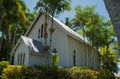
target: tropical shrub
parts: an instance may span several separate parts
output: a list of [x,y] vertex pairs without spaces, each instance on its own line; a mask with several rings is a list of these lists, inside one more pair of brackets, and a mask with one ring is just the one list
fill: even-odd
[[24,66],[19,66],[15,65],[17,66],[9,65],[8,67],[4,69],[2,75],[2,79],[33,79],[38,76],[39,72],[36,70],[32,68]]
[[[87,68],[86,69],[84,68],[83,69],[78,67],[78,68],[77,67],[74,67],[74,68],[64,68],[63,71],[60,70],[61,72],[60,73],[62,73],[63,72],[64,74],[63,74],[63,79],[69,78],[69,79],[97,79],[99,77],[99,72],[98,71],[95,71]],[[63,71],[64,71],[64,72]],[[65,78],[64,78],[65,77]]]
[[23,67],[19,66],[15,66],[9,65],[8,67],[3,70],[2,78],[5,79],[14,79],[21,78],[22,79],[22,77],[21,68]]
[[43,67],[39,66],[38,68],[37,66],[37,69],[42,71],[42,73],[39,77],[41,78],[39,79],[96,79],[100,78],[99,75],[100,75],[99,72],[91,69],[79,67],[67,68],[57,68],[57,69],[53,67]]
[[7,68],[8,64],[9,65],[11,64],[7,61],[1,61],[0,64],[0,75],[1,75],[4,68]]
[[43,66],[37,66],[34,68],[32,68],[24,66],[15,66],[9,65],[8,67],[4,69],[2,75],[2,79],[112,79],[110,78],[114,79],[112,77],[112,75],[109,70],[102,70],[98,71],[94,70],[84,67],[85,68],[80,67],[66,68],[56,68],[52,66],[47,66],[41,67]]
[[102,79],[115,79],[114,75],[111,73],[112,72],[108,70],[110,69],[103,69],[99,71],[100,77]]
[[52,66],[54,67],[58,67],[59,57],[57,53],[52,53]]

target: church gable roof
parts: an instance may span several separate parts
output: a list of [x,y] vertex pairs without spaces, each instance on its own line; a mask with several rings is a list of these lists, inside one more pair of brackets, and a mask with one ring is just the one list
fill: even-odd
[[[85,43],[84,38],[78,34],[70,28],[63,23],[58,20],[57,19],[53,17],[53,21],[53,22],[59,26],[56,27],[58,27],[64,31],[64,33],[65,33],[70,36],[74,38],[75,39],[76,39],[81,42]],[[45,16],[45,13],[41,12],[42,13],[39,13],[35,20],[34,20],[32,24],[25,34],[25,36],[28,36],[30,32],[32,29],[32,27],[33,29],[35,24],[41,16]],[[48,15],[48,18],[52,18],[52,16],[50,14],[46,14]],[[88,44],[87,42],[86,44]]]
[[[85,44],[86,45],[91,46],[86,42],[85,42],[83,37],[78,34],[70,28],[55,18],[53,18],[54,23],[58,25],[57,27],[60,27],[58,28],[63,29],[61,30],[65,32],[63,33],[65,33],[69,36],[74,38],[75,39],[76,39],[81,42]],[[31,31],[34,27],[36,23],[37,21],[38,23],[38,19],[42,16],[46,16],[45,15],[42,11],[41,13],[39,13],[37,17],[35,19],[31,25],[28,29],[24,36],[28,36]],[[19,44],[20,40],[20,38],[17,43],[11,53],[13,53],[15,51]],[[51,18],[52,18],[52,16],[48,14],[48,17]],[[24,37],[23,36],[23,38],[24,38]]]
[[22,39],[26,46],[29,50],[31,52],[43,53],[43,49],[44,45],[42,44],[43,43],[37,40],[33,39],[23,36],[21,36]]

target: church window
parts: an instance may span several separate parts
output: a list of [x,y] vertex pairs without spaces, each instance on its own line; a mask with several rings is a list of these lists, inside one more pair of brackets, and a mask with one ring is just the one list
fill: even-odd
[[20,66],[22,63],[22,52],[20,55]]
[[73,66],[76,66],[76,51],[74,49],[73,54]]
[[41,30],[41,39],[43,36],[43,25],[42,23]]
[[38,38],[40,38],[40,29],[38,29]]
[[20,57],[20,54],[18,54],[18,61],[17,62],[19,66]]
[[14,62],[14,56],[12,56],[12,65]]
[[17,63],[19,65],[24,65],[25,63],[25,53],[20,53],[22,54],[18,54],[18,58]]
[[55,47],[53,50],[53,53],[57,53],[57,51]]
[[23,55],[23,64],[25,64],[25,52]]

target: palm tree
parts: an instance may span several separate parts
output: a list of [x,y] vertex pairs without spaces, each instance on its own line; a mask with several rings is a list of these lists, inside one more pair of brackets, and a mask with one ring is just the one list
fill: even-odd
[[45,13],[45,17],[44,30],[44,34],[45,42],[45,46],[49,48],[47,45],[47,39],[48,35],[47,30],[47,13],[50,13],[50,10],[48,4],[49,6],[49,4],[48,0],[39,0],[37,3],[36,7],[35,8],[37,11],[39,8],[39,12],[41,12],[41,11]]
[[120,46],[120,0],[103,0],[105,4],[107,10],[111,19],[112,23],[113,24],[115,33],[118,39],[118,41]]
[[[9,52],[10,54],[11,48],[10,50],[11,46],[11,41],[10,43],[11,39],[10,30],[10,26],[17,24],[24,24],[26,20],[25,12],[27,8],[26,7],[26,6],[22,0],[2,0],[0,1],[0,5],[2,8],[0,10],[1,13],[0,16],[1,17],[3,18],[0,18],[1,24],[0,25],[0,29],[2,32],[2,37],[1,42],[5,36],[7,44],[7,48],[10,48],[5,52]],[[2,43],[1,46],[0,47],[2,47]]]
[[85,29],[88,28],[92,28],[92,25],[96,25],[99,21],[98,20],[99,16],[95,11],[95,6],[89,6],[83,7],[80,5],[76,6],[75,9],[76,13],[75,18],[72,19],[74,24],[73,27],[74,30],[76,31],[81,29],[82,31],[82,33],[85,41],[86,38],[86,33]]
[[55,30],[53,27],[53,17],[58,14],[59,14],[64,11],[66,10],[70,10],[70,4],[71,0],[39,0],[36,7],[38,9],[40,6],[40,10],[45,11],[43,12],[48,13],[52,15],[52,19],[51,22],[52,20],[51,27],[49,30],[50,32],[50,46],[51,48],[52,36],[52,35]]
[[65,25],[66,25],[71,28],[72,28],[73,24],[71,19],[68,17],[65,18],[65,23],[64,21]]

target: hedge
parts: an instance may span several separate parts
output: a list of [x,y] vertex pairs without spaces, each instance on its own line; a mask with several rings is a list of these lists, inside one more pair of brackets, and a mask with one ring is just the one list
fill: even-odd
[[110,79],[111,75],[109,71],[108,70],[96,71],[91,69],[77,68],[78,67],[74,68],[60,68],[46,67],[32,68],[24,66],[17,66],[9,65],[8,67],[3,70],[2,77],[0,78],[5,79]]
[[84,67],[85,68],[81,67],[65,68],[60,68],[47,66],[41,67],[42,66],[37,66],[34,68],[25,66],[13,65],[9,65],[9,62],[3,61],[5,62],[0,62],[0,66],[1,70],[0,68],[1,72],[0,70],[1,76],[0,74],[0,79],[113,79],[112,76],[111,72],[108,70],[95,70]]
[[1,61],[0,64],[0,76],[2,73],[3,69],[7,68],[8,64],[9,65],[11,64],[7,61]]

